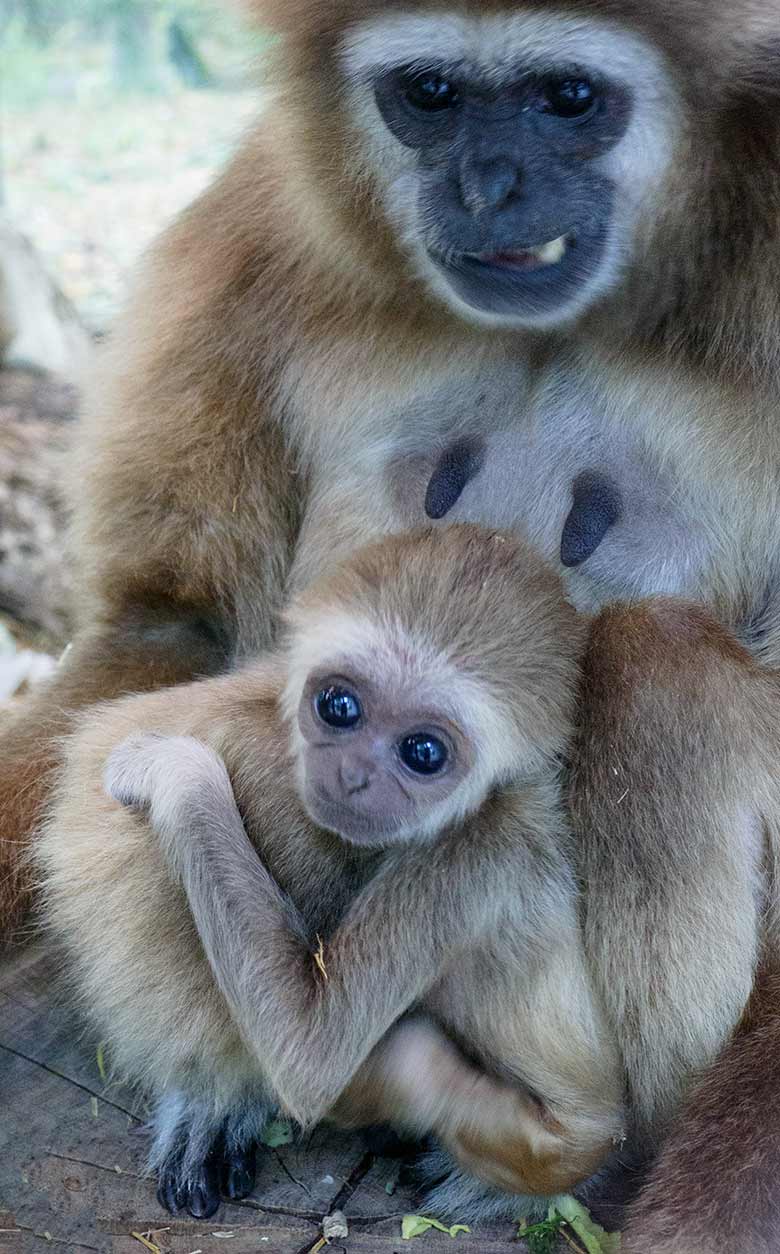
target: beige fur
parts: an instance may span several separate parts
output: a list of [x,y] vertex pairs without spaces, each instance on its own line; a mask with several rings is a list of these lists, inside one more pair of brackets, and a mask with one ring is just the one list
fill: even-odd
[[[336,1118],[351,1125],[389,1119],[418,1132],[433,1132],[485,1180],[518,1194],[557,1194],[591,1174],[607,1156],[622,1127],[623,1070],[590,987],[579,936],[576,887],[558,802],[558,755],[566,746],[583,631],[551,571],[512,537],[466,527],[411,533],[361,552],[308,593],[290,616],[320,643],[301,650],[294,631],[286,684],[288,709],[296,709],[311,670],[366,668],[391,699],[403,681],[415,693],[416,654],[397,655],[397,634],[415,623],[432,661],[422,708],[443,698],[472,740],[473,768],[438,816],[439,840],[415,838],[382,853],[355,850],[312,825],[298,801],[279,702],[285,682],[278,663],[263,663],[224,679],[107,706],[72,739],[56,805],[37,843],[48,925],[70,956],[80,995],[122,1072],[148,1089],[163,1112],[178,1091],[189,1107],[222,1124],[253,1094],[273,1096],[304,1125],[336,1106]],[[479,1074],[422,1024],[379,1039],[420,997],[474,1057],[527,1087],[512,1088]],[[353,639],[331,634],[333,605],[350,620],[371,622],[353,656]],[[158,1117],[156,1160],[165,1165],[169,1128]],[[318,933],[324,938],[325,983],[311,957]],[[109,791],[136,811],[121,810],[100,792],[106,758]],[[94,962],[92,952],[112,921],[114,940]],[[505,740],[498,758],[490,736],[500,713]],[[282,896],[244,835],[244,822],[256,849],[289,897]],[[85,861],[94,866],[89,882],[78,873]]]
[[[599,21],[600,48],[609,25],[647,42],[647,64],[661,60],[669,75],[655,86],[670,106],[662,110],[664,133],[676,151],[671,168],[660,171],[657,141],[650,144],[651,167],[665,175],[657,199],[648,193],[638,218],[626,218],[630,246],[611,260],[611,282],[580,318],[531,337],[524,331],[476,325],[430,287],[387,215],[385,174],[362,145],[366,116],[356,119],[349,102],[358,88],[344,80],[343,54],[374,23],[410,13],[451,21],[452,5],[433,0],[412,7],[394,0],[255,0],[249,7],[285,34],[278,91],[263,121],[217,181],[152,250],[95,382],[73,473],[75,567],[83,574],[77,605],[82,626],[69,657],[50,690],[31,702],[2,742],[0,886],[8,926],[18,920],[25,899],[21,852],[57,767],[59,738],[72,725],[74,711],[110,696],[189,680],[252,656],[274,640],[289,585],[304,586],[363,541],[413,522],[410,497],[399,505],[398,483],[408,492],[428,460],[462,433],[514,434],[523,447],[522,475],[507,461],[509,478],[526,486],[514,518],[554,557],[569,502],[569,444],[586,453],[595,412],[605,449],[631,439],[630,458],[649,478],[658,467],[669,474],[668,495],[656,503],[655,522],[684,504],[678,531],[648,554],[630,549],[611,560],[609,543],[567,581],[576,603],[597,611],[606,602],[663,592],[707,599],[762,660],[776,665],[780,649],[776,589],[777,387],[780,343],[780,182],[776,101],[780,82],[774,6],[764,0],[570,0],[553,8],[565,20],[573,15]],[[662,760],[671,732],[683,764],[699,723],[691,722],[671,677],[637,667],[636,691],[651,688],[656,700],[642,707],[647,738],[637,765],[639,782],[654,746]],[[664,834],[648,792],[637,785],[634,818],[626,832],[619,807],[609,807],[611,849],[634,835],[651,873],[663,863]],[[612,751],[608,719],[614,719],[609,683],[592,696],[593,758]],[[737,859],[741,882],[753,873],[748,830],[718,826],[728,869]],[[724,758],[734,765],[728,738],[735,730],[713,699],[704,723],[729,729],[706,760],[708,777],[717,780]],[[510,498],[499,491],[501,460],[474,520],[506,525]],[[615,954],[635,947],[635,920],[611,899],[607,912]],[[760,684],[739,687],[744,727],[765,727]],[[541,2],[489,4],[490,13],[535,15],[552,11]],[[749,814],[765,777],[736,777]],[[741,1127],[733,1139],[735,1161],[743,1161],[754,1128]],[[674,787],[699,797],[699,784],[684,769]],[[463,0],[457,17],[485,12],[483,0]],[[90,880],[89,845],[71,878]],[[682,898],[677,890],[666,899],[673,927]],[[727,947],[719,958],[730,972],[742,966]],[[748,909],[746,955],[758,948]],[[728,1057],[715,1075],[728,1088]],[[626,984],[649,978],[625,967]],[[585,793],[583,831],[595,793]],[[722,1020],[727,1031],[741,992]]]

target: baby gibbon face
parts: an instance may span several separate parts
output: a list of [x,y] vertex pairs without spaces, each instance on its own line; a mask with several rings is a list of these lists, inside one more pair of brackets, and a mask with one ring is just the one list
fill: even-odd
[[586,625],[566,600],[558,576],[533,549],[518,537],[468,525],[440,528],[424,527],[367,545],[302,593],[285,614],[291,630],[286,653],[287,675],[279,709],[288,730],[299,798],[313,821],[355,843],[377,847],[405,840],[430,840],[478,810],[492,790],[553,768],[568,741]]
[[448,714],[374,678],[321,673],[308,677],[298,710],[299,746],[299,776],[303,803],[313,821],[355,844],[378,846],[413,839],[434,837],[451,819],[462,814],[474,763],[473,749],[468,737]]

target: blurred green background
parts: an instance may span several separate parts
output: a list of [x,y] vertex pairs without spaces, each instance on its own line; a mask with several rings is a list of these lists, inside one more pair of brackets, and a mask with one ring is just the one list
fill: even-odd
[[231,3],[214,0],[0,0],[0,177],[2,181],[2,214],[32,241],[49,274],[73,302],[90,331],[105,331],[120,301],[129,267],[162,226],[203,188],[260,106],[263,56],[269,43],[240,25]]

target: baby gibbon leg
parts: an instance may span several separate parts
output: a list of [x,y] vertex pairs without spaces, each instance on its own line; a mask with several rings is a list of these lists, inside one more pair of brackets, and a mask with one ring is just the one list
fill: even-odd
[[533,1193],[549,1197],[564,1192],[600,1167],[612,1146],[607,1128],[603,1144],[591,1144],[589,1158],[586,1150],[519,1085],[502,1082],[470,1064],[434,1023],[419,1015],[401,1022],[380,1042],[328,1116],[343,1127],[363,1127],[367,1118],[389,1124],[420,1137],[433,1133],[465,1170],[496,1189],[515,1194]]
[[185,618],[178,622],[152,624],[102,630],[79,637],[66,654],[56,675],[26,700],[24,706],[0,726],[0,943],[13,937],[29,911],[31,871],[26,849],[50,789],[52,773],[60,763],[59,740],[69,729],[73,714],[93,703],[127,693],[163,687],[217,671],[226,661],[224,649],[195,622],[190,627]]

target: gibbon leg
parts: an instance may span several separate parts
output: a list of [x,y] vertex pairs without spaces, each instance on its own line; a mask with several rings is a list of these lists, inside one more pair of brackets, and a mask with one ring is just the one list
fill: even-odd
[[630,1213],[622,1247],[626,1254],[774,1254],[778,1247],[777,1200],[780,1157],[780,1099],[777,1062],[780,1057],[780,974],[762,969],[740,1030],[689,1094],[644,1189]]
[[624,1054],[639,1133],[652,1143],[669,1133],[649,1182],[631,1214],[624,1246],[627,1254],[757,1254],[778,1248],[774,1197],[780,1156],[780,975],[777,968],[763,970],[754,988],[760,961],[768,961],[767,870],[775,859],[771,841],[777,815],[777,728],[780,703],[776,681],[702,607],[661,599],[630,607],[611,607],[595,620],[585,661],[580,730],[571,794],[587,896],[585,931],[587,947]]

